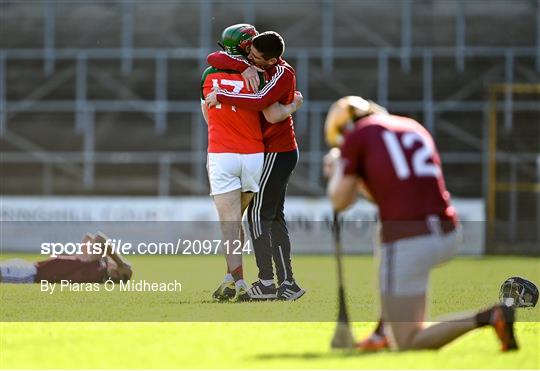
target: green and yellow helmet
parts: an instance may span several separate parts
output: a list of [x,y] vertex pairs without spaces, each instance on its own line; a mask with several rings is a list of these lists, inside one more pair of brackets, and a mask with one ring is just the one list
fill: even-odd
[[242,55],[246,56],[248,53],[247,47],[251,45],[252,38],[258,34],[258,32],[253,25],[247,24],[236,24],[228,27],[223,31],[221,41],[219,44],[228,54],[235,55]]

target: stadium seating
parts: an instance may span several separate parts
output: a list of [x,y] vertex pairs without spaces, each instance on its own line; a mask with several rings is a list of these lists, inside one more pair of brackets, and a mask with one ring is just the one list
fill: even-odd
[[[487,92],[490,85],[508,80],[507,55],[514,52],[512,82],[539,83],[540,79],[534,52],[536,22],[534,1],[514,1],[510,8],[502,1],[461,2],[444,0],[397,2],[312,1],[308,8],[303,1],[289,1],[283,7],[268,3],[211,1],[207,2],[96,2],[82,3],[52,2],[44,3],[7,1],[2,3],[0,53],[5,53],[5,95],[8,105],[5,123],[9,131],[0,140],[2,153],[10,153],[2,161],[3,174],[11,181],[1,183],[2,194],[119,194],[156,195],[161,191],[171,195],[204,194],[208,192],[204,166],[205,128],[198,113],[199,81],[206,52],[213,49],[222,28],[250,17],[260,30],[275,29],[283,35],[287,43],[286,57],[298,71],[298,86],[306,96],[306,104],[296,118],[298,139],[302,153],[301,160],[290,186],[290,194],[322,195],[324,184],[320,171],[320,156],[326,150],[321,132],[326,107],[335,99],[346,94],[363,95],[386,103],[391,111],[411,115],[430,127],[441,150],[450,190],[457,196],[481,197],[485,191],[482,178]],[[519,139],[521,152],[538,152],[538,125],[516,125],[509,140]],[[538,112],[521,111],[515,114],[515,121],[524,122],[538,120]],[[387,66],[388,86],[381,85],[381,53],[388,55]],[[168,107],[154,113],[154,104],[157,98],[168,101]],[[463,11],[464,33],[460,43],[458,11]],[[12,107],[24,99],[36,101],[15,112]],[[410,40],[403,36],[405,19],[410,19]],[[160,62],[167,74],[160,83],[156,81]],[[430,84],[426,82],[426,62],[432,60]],[[464,47],[468,54],[462,59],[456,47]],[[325,14],[331,14],[332,23],[324,23]],[[53,64],[47,64],[46,56],[55,56]],[[32,57],[24,56],[21,49],[29,50]],[[95,122],[93,129],[88,129],[86,122]],[[497,28],[492,19],[506,26]]]

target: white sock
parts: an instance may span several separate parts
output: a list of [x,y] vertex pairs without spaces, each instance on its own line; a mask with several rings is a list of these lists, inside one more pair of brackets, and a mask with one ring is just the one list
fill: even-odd
[[234,280],[231,274],[229,273],[228,272],[225,276],[223,281],[226,282],[233,282]]
[[287,285],[291,285],[294,283],[289,281],[285,281],[281,284],[284,285],[286,284]]
[[243,288],[247,289],[247,285],[243,279],[239,279],[241,280],[235,281],[235,286],[238,290],[238,288]]
[[264,280],[260,279],[260,281],[263,285],[267,287],[272,285],[275,282],[272,280]]

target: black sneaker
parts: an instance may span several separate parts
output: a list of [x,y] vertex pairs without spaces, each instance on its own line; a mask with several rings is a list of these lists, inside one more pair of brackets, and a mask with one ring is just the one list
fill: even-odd
[[292,282],[284,281],[281,285],[277,291],[277,299],[280,300],[292,301],[298,299],[305,294],[305,290],[304,290],[297,285],[295,281]]
[[273,282],[270,286],[266,286],[259,280],[254,282],[248,291],[250,296],[254,300],[275,300],[277,296],[277,291],[276,286]]
[[222,282],[220,285],[213,294],[212,296],[215,301],[223,302],[224,301],[228,301],[230,300],[236,296],[236,291],[235,284],[232,280],[231,282]]

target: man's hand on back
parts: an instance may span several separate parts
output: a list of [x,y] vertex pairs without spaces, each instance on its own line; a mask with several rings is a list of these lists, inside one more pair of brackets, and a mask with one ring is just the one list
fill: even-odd
[[208,94],[205,99],[205,102],[208,108],[214,107],[215,106],[219,104],[219,101],[218,101],[216,96],[219,90],[219,88],[218,87],[214,87],[211,93]]
[[251,90],[256,93],[259,89],[260,80],[258,72],[263,72],[264,70],[252,65],[244,70],[241,74],[246,84],[248,89]]
[[295,95],[293,101],[295,107],[295,111],[297,111],[302,106],[303,102],[303,97],[300,91],[295,91]]

